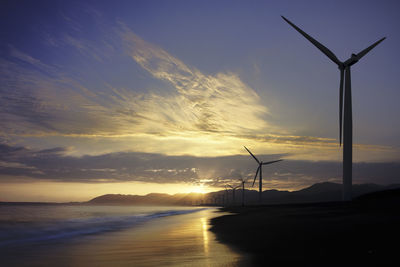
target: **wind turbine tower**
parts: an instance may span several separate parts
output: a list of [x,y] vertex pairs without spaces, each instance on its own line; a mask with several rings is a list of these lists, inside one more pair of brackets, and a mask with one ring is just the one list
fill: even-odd
[[253,183],[253,187],[256,180],[258,174],[259,172],[259,204],[263,203],[262,202],[262,166],[264,165],[268,165],[277,162],[282,161],[282,159],[273,161],[265,162],[260,161],[252,154],[250,150],[245,147],[244,147],[249,153],[256,161],[259,165],[256,172]]
[[[352,129],[352,107],[351,84],[351,66],[356,63],[371,50],[385,39],[385,37],[377,41],[357,54],[352,54],[350,58],[343,62],[338,59],[334,53],[299,28],[289,20],[282,16],[285,21],[308,40],[337,65],[340,71],[339,109],[339,132],[340,146],[342,142],[342,133],[343,135],[343,201],[350,201],[352,198],[352,136],[353,138]],[[343,93],[343,83],[345,83],[345,89]]]
[[235,186],[229,185],[228,185],[232,190],[232,203],[233,205],[237,204],[235,202],[235,193],[236,189],[240,187],[240,185],[233,187]]
[[245,181],[242,177],[240,180],[242,185],[242,207],[244,207],[244,200],[245,202],[244,198],[245,196],[245,192],[244,189],[245,191],[244,183],[245,185]]

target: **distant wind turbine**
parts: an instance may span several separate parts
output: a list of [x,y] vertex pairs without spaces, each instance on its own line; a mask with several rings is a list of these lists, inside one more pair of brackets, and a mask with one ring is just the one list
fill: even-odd
[[221,204],[222,206],[226,206],[226,204],[228,197],[228,190],[225,185],[225,193],[223,190],[221,195],[220,193],[221,200]]
[[247,149],[244,145],[244,147],[249,153],[256,161],[259,165],[256,172],[252,186],[254,186],[256,179],[259,172],[259,202],[261,205],[262,199],[262,165],[268,165],[277,162],[282,161],[282,159],[273,161],[265,162],[260,161],[251,153],[249,149]]
[[245,200],[244,201],[245,191],[244,192],[245,188],[244,187],[245,181],[242,177],[240,180],[242,185],[242,207],[244,207],[244,202]]
[[226,206],[228,205],[228,197],[229,191],[226,185],[225,186],[225,193],[227,194],[225,194],[224,195],[224,201],[225,199],[225,195],[226,195]]
[[[334,53],[303,31],[286,18],[282,16],[283,19],[308,40],[337,65],[340,71],[340,80],[339,103],[339,132],[340,146],[342,142],[342,127],[343,129],[343,201],[350,201],[352,198],[352,108],[351,85],[351,78],[350,67],[357,62],[371,50],[385,39],[386,37],[379,40],[357,54],[352,54],[350,58],[343,62],[342,62],[336,57]],[[345,82],[344,98],[343,96],[343,82]]]
[[235,186],[229,185],[227,186],[230,187],[232,190],[232,200],[234,206],[235,204],[235,190],[240,187],[240,185],[233,187]]

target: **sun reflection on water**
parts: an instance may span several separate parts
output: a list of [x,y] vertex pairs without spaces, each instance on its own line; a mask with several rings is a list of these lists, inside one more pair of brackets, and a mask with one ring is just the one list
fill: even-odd
[[[242,256],[216,240],[214,233],[209,231],[210,225],[210,218],[217,216],[211,208],[201,211],[182,215],[168,216],[145,222],[120,231],[112,231],[101,234],[84,236],[75,242],[66,242],[55,245],[51,244],[43,244],[43,246],[29,252],[36,264],[32,265],[56,266],[60,262],[69,262],[74,266],[80,267],[93,266],[108,266],[111,261],[117,266],[195,266],[204,267],[223,266],[241,266],[238,262],[242,260]],[[12,266],[25,266],[21,262]],[[25,256],[21,261],[27,261]]]
[[205,256],[208,256],[209,250],[209,240],[207,226],[207,219],[203,217],[201,218],[200,218],[202,226],[203,240],[204,252]]

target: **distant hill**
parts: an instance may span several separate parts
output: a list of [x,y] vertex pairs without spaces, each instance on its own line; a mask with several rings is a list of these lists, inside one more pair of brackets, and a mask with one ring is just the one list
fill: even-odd
[[370,208],[373,207],[379,207],[379,209],[385,208],[387,209],[393,207],[399,208],[400,204],[400,188],[393,188],[395,189],[390,189],[368,193],[360,196],[355,199],[356,202],[361,202],[359,203],[367,204]]
[[166,194],[151,193],[143,196],[135,195],[108,194],[94,198],[87,202],[88,204],[107,205],[195,205],[202,204],[198,201],[204,199],[204,195],[199,193],[180,194],[176,194],[172,195]]
[[[88,204],[103,205],[224,205],[240,205],[242,202],[242,189],[235,191],[235,202],[233,198],[232,190],[227,191],[223,190],[215,192],[205,194],[196,193],[168,195],[170,194],[158,194],[154,193],[143,196],[135,195],[108,194],[97,197],[87,202]],[[296,191],[288,192],[290,191],[269,190],[263,191],[263,204],[307,203],[312,202],[317,202],[340,201],[342,198],[342,185],[335,183],[325,182],[315,184],[309,187]],[[378,191],[400,188],[400,184],[386,186],[374,184],[362,184],[358,185],[353,185],[353,198],[357,199],[359,196]],[[255,190],[250,190],[244,189],[245,205],[258,204],[258,192]]]

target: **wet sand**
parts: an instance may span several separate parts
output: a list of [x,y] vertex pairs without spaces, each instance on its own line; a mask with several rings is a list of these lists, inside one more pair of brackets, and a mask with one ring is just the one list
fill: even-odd
[[223,210],[236,213],[212,219],[212,230],[220,241],[253,256],[252,266],[400,266],[398,242],[400,238],[400,190],[394,198],[390,197],[382,201],[371,199],[356,201],[349,203],[338,202],[289,205],[275,205],[243,208],[239,207],[227,208]]
[[227,246],[218,242],[214,234],[208,230],[210,218],[223,215],[213,209],[189,214],[160,218],[128,229],[100,234],[83,236],[66,240],[57,240],[33,244],[29,246],[9,248],[2,251],[2,263],[8,266],[248,266],[248,258],[236,252]]

